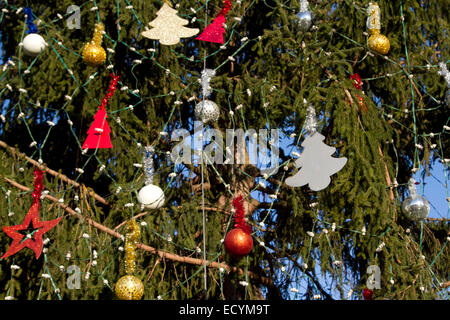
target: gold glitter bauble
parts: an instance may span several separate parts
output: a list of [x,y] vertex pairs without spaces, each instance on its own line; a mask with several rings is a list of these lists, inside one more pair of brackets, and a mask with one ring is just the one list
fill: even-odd
[[390,43],[389,39],[385,36],[379,33],[373,32],[371,36],[369,37],[368,41],[368,45],[370,49],[380,54],[385,55],[389,52],[390,47]]
[[130,275],[126,275],[119,279],[115,286],[115,292],[117,297],[121,300],[139,300],[142,298],[144,291],[144,286],[141,280],[134,276]]
[[97,45],[92,43],[88,43],[84,46],[82,54],[83,60],[87,65],[92,66],[98,66],[104,63],[106,59],[106,53],[102,46]]

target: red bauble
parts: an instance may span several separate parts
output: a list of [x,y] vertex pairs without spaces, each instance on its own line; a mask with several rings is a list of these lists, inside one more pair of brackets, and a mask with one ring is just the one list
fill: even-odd
[[363,294],[364,300],[372,300],[373,298],[373,294],[375,293],[371,290],[366,288],[363,290]]
[[252,249],[253,245],[253,241],[252,236],[240,228],[235,228],[228,232],[225,238],[224,242],[226,251],[231,255],[235,257],[241,257],[247,255]]

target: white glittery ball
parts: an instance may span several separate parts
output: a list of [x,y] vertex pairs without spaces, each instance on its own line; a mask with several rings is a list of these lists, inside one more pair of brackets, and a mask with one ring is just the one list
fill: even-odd
[[32,57],[36,56],[45,50],[46,46],[46,42],[41,35],[35,33],[31,33],[26,36],[23,40],[23,50],[25,54]]
[[218,106],[215,102],[208,100],[204,100],[197,104],[195,108],[195,116],[199,119],[204,123],[214,122],[218,120],[220,115]]
[[146,209],[156,209],[162,207],[164,203],[165,199],[165,197],[162,189],[159,187],[155,185],[151,184],[145,186],[139,191],[138,196],[138,201],[142,204],[143,204]]

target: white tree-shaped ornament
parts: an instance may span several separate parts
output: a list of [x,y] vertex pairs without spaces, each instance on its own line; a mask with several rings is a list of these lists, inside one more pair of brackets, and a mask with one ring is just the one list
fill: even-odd
[[335,153],[336,148],[327,145],[322,141],[326,138],[316,131],[317,126],[315,116],[315,109],[310,105],[308,109],[307,119],[305,129],[311,133],[308,137],[307,136],[301,146],[305,149],[300,156],[295,162],[296,167],[300,169],[295,175],[286,179],[286,184],[292,187],[300,187],[308,184],[310,189],[314,191],[318,191],[326,188],[331,181],[330,176],[341,170],[345,165],[347,161],[346,157],[338,158],[334,158],[331,156]]
[[183,27],[189,23],[188,20],[181,18],[177,15],[177,10],[173,9],[165,2],[161,9],[157,13],[157,18],[156,18],[148,24],[154,28],[143,32],[142,31],[142,35],[147,38],[155,40],[159,40],[161,44],[166,45],[174,45],[180,42],[180,38],[186,38],[191,37],[195,35],[200,31],[196,28],[189,28]]

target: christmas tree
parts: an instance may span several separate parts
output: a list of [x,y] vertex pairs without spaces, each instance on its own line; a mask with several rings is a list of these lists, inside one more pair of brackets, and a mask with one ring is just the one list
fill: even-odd
[[[125,261],[136,262],[133,275],[143,283],[143,299],[363,299],[363,290],[373,290],[372,299],[448,299],[450,254],[448,211],[432,209],[429,219],[410,221],[401,210],[401,203],[407,196],[407,181],[415,175],[420,195],[440,170],[437,200],[428,199],[432,206],[448,197],[449,121],[446,100],[447,84],[438,64],[449,65],[448,10],[447,1],[380,0],[381,32],[391,43],[387,56],[368,48],[367,2],[309,0],[310,15],[302,14],[301,19],[314,18],[304,31],[299,31],[299,1],[249,1],[233,4],[228,14],[226,47],[195,40],[194,35],[205,28],[222,5],[222,1],[173,1],[175,10],[160,2],[132,0],[79,2],[82,29],[67,28],[72,0],[0,1],[0,23],[2,50],[0,73],[0,227],[21,225],[31,205],[34,167],[46,171],[41,203],[42,222],[64,217],[43,238],[44,249],[37,261],[32,250],[24,249],[0,261],[0,299],[116,299],[115,285],[125,274]],[[347,157],[347,164],[331,177],[330,185],[319,191],[288,186],[285,179],[297,175],[294,151],[302,155],[303,129],[307,112],[303,99],[314,104],[324,145],[336,149],[335,161]],[[236,260],[225,251],[223,240],[233,226],[233,200],[242,195],[246,222],[251,227],[253,248],[245,258]],[[195,106],[202,101],[201,74],[205,67],[216,70],[208,99],[219,105],[220,119],[195,133]],[[153,146],[153,184],[164,192],[164,204],[158,209],[142,209],[136,195],[146,184],[141,150]],[[107,55],[105,63],[97,67],[86,67],[80,54],[96,23],[104,23],[103,47]],[[28,22],[22,8],[31,6],[39,32],[48,45],[36,58],[24,55],[21,45]],[[213,161],[218,152],[200,152],[215,145],[207,137],[211,132],[234,133],[233,141],[247,140],[246,148],[228,148],[229,161]],[[271,156],[277,146],[270,129],[280,133],[279,155],[270,174],[263,173],[248,140],[266,141]],[[120,76],[116,92],[108,102],[108,127],[104,111],[92,121],[108,85],[110,72]],[[89,150],[82,147],[89,128],[89,137],[108,137],[109,129],[114,148]],[[134,217],[140,232],[131,252],[127,245],[127,224]],[[12,241],[4,232],[0,233],[0,256],[6,253]],[[370,267],[379,267],[380,288],[372,287]],[[177,145],[190,145],[181,155],[183,162],[170,157]],[[357,74],[362,78],[362,90],[355,87],[351,75]],[[143,31],[148,20],[154,29]],[[95,128],[104,128],[99,136]]]

